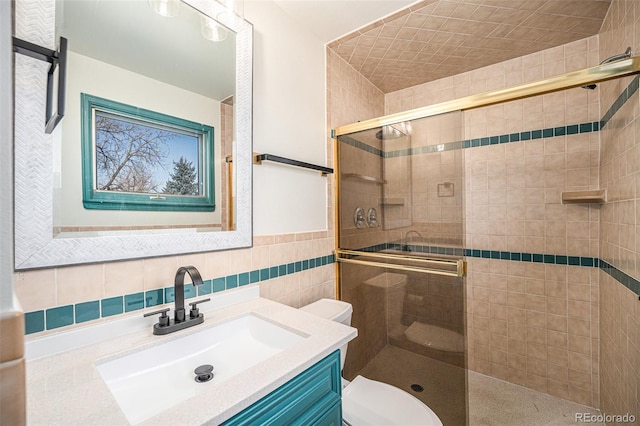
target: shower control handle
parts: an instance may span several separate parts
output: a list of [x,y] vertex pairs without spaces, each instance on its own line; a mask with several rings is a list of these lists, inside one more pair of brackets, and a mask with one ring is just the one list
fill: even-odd
[[353,219],[355,227],[359,229],[364,228],[368,225],[367,224],[365,217],[365,212],[363,208],[361,207],[357,207],[354,212]]

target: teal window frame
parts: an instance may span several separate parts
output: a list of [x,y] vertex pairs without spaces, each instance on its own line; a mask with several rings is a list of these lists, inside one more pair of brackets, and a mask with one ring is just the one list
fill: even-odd
[[[214,158],[214,127],[206,125],[87,94],[81,93],[81,137],[83,204],[85,209],[104,210],[159,211],[191,211],[196,212],[215,211]],[[201,165],[201,179],[203,186],[202,195],[176,195],[161,193],[140,193],[97,190],[96,179],[95,116],[96,110],[114,116],[120,116],[124,119],[144,125],[172,129],[178,132],[194,133],[202,136],[199,158]]]

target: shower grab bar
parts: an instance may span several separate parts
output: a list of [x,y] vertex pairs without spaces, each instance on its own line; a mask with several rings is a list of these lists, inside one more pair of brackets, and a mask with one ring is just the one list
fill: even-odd
[[333,169],[313,164],[295,160],[270,154],[264,154],[254,153],[254,164],[260,165],[264,161],[271,161],[275,162],[294,166],[313,170],[320,171],[323,176],[333,173]]
[[[413,256],[351,250],[335,249],[336,261],[340,263],[349,263],[369,266],[373,266],[399,270],[417,272],[456,277],[462,277],[466,275],[467,267],[467,263],[462,259],[454,259],[423,257]],[[350,256],[376,258],[390,260],[401,260],[414,262],[434,266],[434,267],[407,265],[378,262],[374,260],[362,260],[356,259]],[[444,269],[444,267],[454,268],[456,269]],[[436,268],[440,266],[443,268]]]

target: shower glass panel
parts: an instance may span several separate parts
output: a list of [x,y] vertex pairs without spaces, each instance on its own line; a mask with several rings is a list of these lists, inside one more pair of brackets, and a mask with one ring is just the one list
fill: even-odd
[[359,336],[350,343],[343,376],[349,380],[358,375],[391,384],[408,392],[429,406],[446,426],[467,424],[467,391],[465,345],[464,268],[464,200],[463,113],[458,111],[339,136],[337,141],[339,180],[338,195],[339,225],[340,298],[354,305],[352,324],[359,329]]

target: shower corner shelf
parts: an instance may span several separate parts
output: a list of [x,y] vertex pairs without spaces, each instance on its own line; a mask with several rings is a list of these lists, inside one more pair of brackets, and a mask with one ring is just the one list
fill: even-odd
[[387,206],[404,206],[405,204],[405,199],[400,197],[396,198],[384,198],[380,199],[380,205]]
[[580,191],[576,191],[562,192],[562,204],[602,204],[606,202],[606,190],[602,189],[603,190]]
[[343,173],[342,176],[344,178],[351,178],[360,180],[373,183],[382,184],[387,184],[386,180],[370,176],[354,173]]

